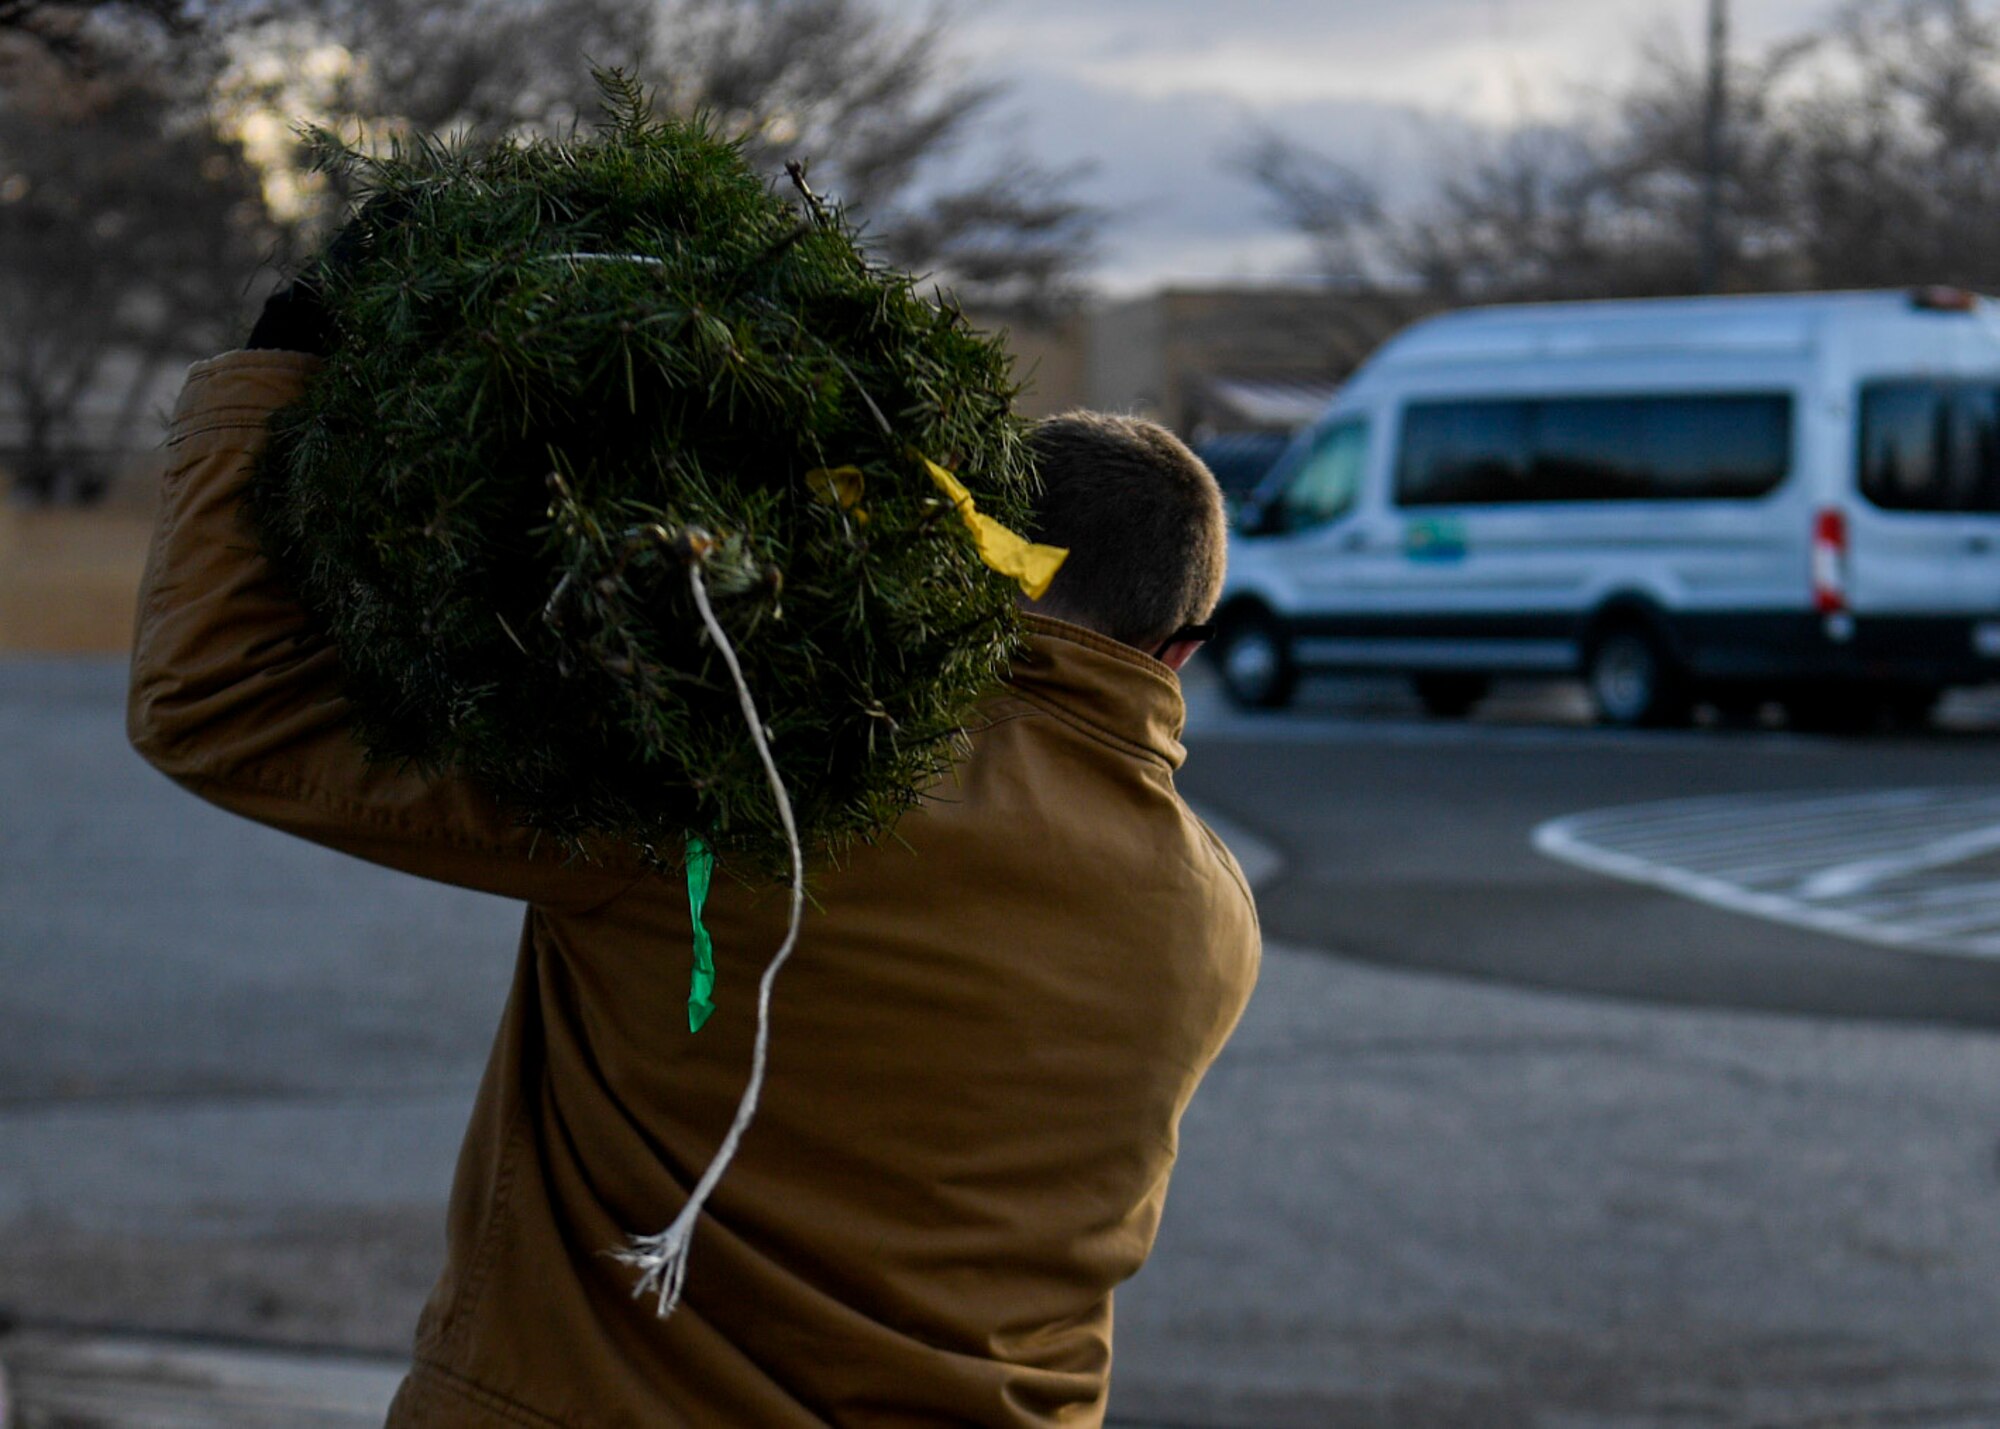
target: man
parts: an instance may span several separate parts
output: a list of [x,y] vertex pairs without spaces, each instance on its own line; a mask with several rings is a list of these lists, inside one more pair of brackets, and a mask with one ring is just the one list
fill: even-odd
[[516,978],[458,1166],[444,1269],[418,1328],[415,1364],[389,1415],[392,1426],[1090,1425],[1102,1422],[1108,1390],[1112,1288],[1143,1264],[1159,1220],[1181,1111],[1245,1005],[1259,955],[1254,907],[1232,858],[1174,794],[1183,708],[1174,669],[1193,652],[1220,585],[1222,504],[1209,473],[1166,432],[1130,420],[1077,414],[1041,425],[1033,440],[1047,487],[1037,539],[1071,547],[1068,565],[1027,621],[1027,652],[981,711],[967,759],[883,842],[818,875],[800,948],[777,986],[770,1071],[759,1115],[700,1221],[682,1306],[664,1322],[631,1295],[635,1273],[607,1253],[673,1218],[728,1127],[750,1063],[755,981],[785,924],[783,894],[719,880],[706,911],[723,974],[716,1013],[698,1035],[685,1031],[689,916],[685,888],[617,852],[572,864],[466,782],[370,764],[351,737],[336,656],[253,548],[237,507],[270,413],[295,398],[318,359],[291,351],[233,352],[193,368],[173,421],[160,524],[142,593],[128,717],[132,741],[155,766],[222,807],[389,866],[527,902]]

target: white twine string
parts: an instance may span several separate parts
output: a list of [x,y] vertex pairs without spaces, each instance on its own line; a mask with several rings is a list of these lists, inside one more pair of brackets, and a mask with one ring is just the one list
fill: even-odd
[[769,750],[764,731],[733,646],[712,613],[698,559],[688,565],[693,596],[710,637],[719,650],[733,680],[751,736],[766,773],[788,843],[791,862],[790,919],[785,939],[763,974],[758,990],[757,1023],[751,1074],[730,1129],[682,1211],[666,1229],[654,1235],[629,1237],[626,1249],[612,1253],[615,1259],[641,1270],[633,1298],[657,1292],[659,1318],[669,1316],[680,1302],[697,1217],[736,1153],[743,1134],[755,1115],[767,1067],[771,993],[777,974],[794,949],[801,926],[803,907],[803,854],[787,792]]
[[646,266],[664,266],[664,261],[656,256],[580,251],[571,251],[547,255],[544,261],[614,261],[634,263]]

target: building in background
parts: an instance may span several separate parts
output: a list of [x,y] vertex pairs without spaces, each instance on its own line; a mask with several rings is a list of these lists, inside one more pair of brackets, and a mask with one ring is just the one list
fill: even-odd
[[1248,489],[1276,457],[1291,433],[1323,411],[1337,385],[1411,313],[1395,299],[1304,284],[1291,286],[1173,287],[1042,321],[977,315],[975,320],[1005,333],[1027,387],[1020,406],[1025,415],[1042,416],[1077,406],[1139,414],[1159,421],[1196,446],[1232,495]]

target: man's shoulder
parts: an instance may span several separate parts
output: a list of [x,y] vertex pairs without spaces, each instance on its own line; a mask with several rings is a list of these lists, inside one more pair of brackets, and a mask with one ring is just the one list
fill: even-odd
[[1214,866],[1226,880],[1248,914],[1254,929],[1256,918],[1255,900],[1249,877],[1235,852],[1212,825],[1182,801],[1182,806],[1187,818],[1198,832],[1201,842]]
[[1164,920],[1205,915],[1211,904],[1255,918],[1251,888],[1228,844],[1178,795],[1168,761],[1107,738],[1042,703],[1002,692],[984,707],[985,720],[972,736],[970,752],[927,794],[908,830],[920,842],[977,846],[988,865],[1043,870],[1062,885],[1095,889],[1091,902],[1104,908],[1121,904],[1125,887],[1145,887]]

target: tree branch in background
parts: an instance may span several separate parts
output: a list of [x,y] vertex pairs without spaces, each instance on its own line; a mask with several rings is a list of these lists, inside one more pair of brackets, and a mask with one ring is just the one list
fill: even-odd
[[0,410],[26,447],[10,457],[21,488],[42,497],[85,490],[109,436],[85,430],[84,393],[100,406],[107,384],[138,394],[161,365],[237,339],[261,268],[340,215],[346,195],[310,185],[292,128],[302,119],[380,139],[430,132],[557,134],[597,116],[590,64],[621,66],[657,85],[676,108],[708,108],[775,179],[786,159],[814,159],[814,183],[850,212],[882,259],[926,273],[964,304],[1041,314],[1066,302],[1091,251],[1099,215],[1073,196],[1073,177],[1018,159],[973,160],[964,151],[976,128],[995,116],[996,88],[969,76],[951,49],[943,11],[912,24],[880,0],[263,0],[0,0],[0,312]]
[[[1865,0],[1844,10],[1831,26],[1772,47],[1728,70],[1730,106],[1721,136],[1716,275],[1722,291],[1952,284],[1990,290],[2000,283],[2000,80],[2000,19],[1964,0]],[[1702,193],[1713,161],[1705,140],[1708,75],[1685,48],[1658,43],[1643,51],[1638,78],[1618,93],[1565,121],[1524,125],[1437,157],[1438,178],[1426,200],[1391,211],[1358,175],[1289,141],[1266,134],[1247,145],[1242,163],[1293,227],[1314,241],[1321,269],[1332,281],[1403,298],[1416,308],[1486,302],[1692,293],[1702,290]]]
[[1237,157],[1249,176],[1265,190],[1280,217],[1312,242],[1322,273],[1338,286],[1373,286],[1388,278],[1387,215],[1378,186],[1351,167],[1284,138],[1272,129],[1255,131]]
[[597,100],[590,76],[591,63],[642,71],[651,41],[654,6],[647,0],[324,0],[310,7],[294,6],[273,15],[274,22],[241,35],[240,50],[290,57],[302,48],[330,44],[350,53],[356,65],[347,83],[327,97],[328,119],[382,134],[458,133],[489,140],[514,131],[553,133],[595,116]]
[[138,29],[149,29],[157,34],[176,38],[193,32],[199,19],[193,0],[0,0],[0,35],[28,40],[45,52],[72,67],[90,69],[98,62],[101,48]]
[[35,42],[15,47],[0,94],[0,313],[0,402],[13,428],[6,458],[16,491],[34,500],[85,500],[101,487],[113,459],[139,444],[130,430],[165,364],[234,343],[247,305],[248,281],[277,236],[262,203],[259,178],[240,152],[190,109],[177,71],[161,66],[152,50],[113,48],[95,35],[90,66],[76,66],[69,52]]
[[1410,257],[1403,251],[1409,239],[1386,207],[1379,187],[1352,167],[1289,141],[1270,130],[1259,130],[1239,149],[1238,162],[1266,193],[1280,217],[1311,242],[1318,271],[1329,288],[1346,301],[1312,308],[1310,321],[1332,329],[1320,334],[1326,371],[1343,372],[1355,367],[1381,340],[1440,302],[1405,276]]
[[815,181],[864,226],[876,251],[899,264],[929,271],[967,303],[1044,309],[1061,305],[1091,252],[1099,216],[1070,193],[1075,176],[1013,158],[969,169],[962,150],[978,125],[993,115],[999,90],[967,75],[953,52],[942,12],[910,24],[877,0],[326,0],[303,28],[267,30],[269,41],[296,46],[333,42],[356,57],[356,74],[332,98],[330,120],[387,132],[555,133],[595,115],[587,61],[623,66],[659,85],[664,101],[680,111],[707,110],[774,176],[795,157],[811,160]]
[[0,31],[37,32],[46,28],[72,25],[85,16],[118,13],[154,22],[168,28],[181,29],[192,23],[191,8],[187,0],[0,0]]
[[1093,250],[1101,215],[1072,195],[1079,170],[1050,170],[1016,154],[972,172],[943,173],[977,125],[994,117],[1001,90],[965,75],[951,51],[946,20],[940,11],[913,25],[891,19],[882,7],[857,0],[668,0],[654,60],[676,105],[713,111],[766,168],[794,155],[811,156],[818,181],[864,224],[878,252],[898,265],[928,271],[965,303],[1037,316],[1064,306]]
[[1069,307],[1079,296],[1078,276],[1095,250],[1100,214],[1071,196],[1069,172],[1052,172],[1023,160],[1015,167],[962,187],[946,189],[894,208],[872,236],[879,253],[898,267],[928,271],[960,303],[1035,320],[1047,319]]

